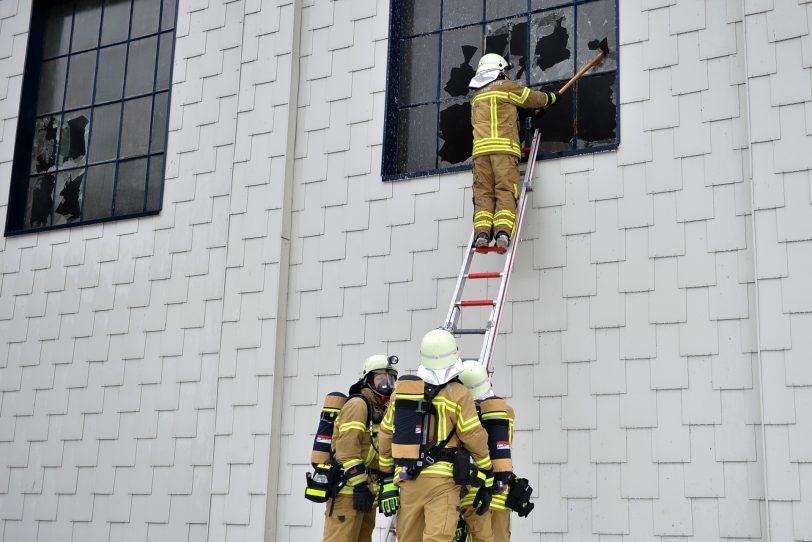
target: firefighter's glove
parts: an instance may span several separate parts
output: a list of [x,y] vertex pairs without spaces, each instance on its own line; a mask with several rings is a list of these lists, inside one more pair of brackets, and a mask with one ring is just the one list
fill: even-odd
[[378,510],[387,517],[394,515],[400,507],[399,487],[395,484],[392,476],[389,476],[382,479],[380,489],[378,500]]
[[544,91],[547,98],[547,102],[544,108],[549,108],[557,104],[560,99],[560,94],[555,91]]
[[480,486],[473,500],[472,507],[476,510],[476,514],[481,516],[487,513],[490,507],[492,498],[492,487]]
[[367,484],[364,483],[354,487],[353,494],[353,508],[358,511],[365,513],[373,509],[373,496]]
[[475,487],[486,487],[490,490],[493,486],[494,482],[494,477],[493,468],[487,470],[477,469],[472,473],[471,480],[470,484]]
[[508,495],[506,499],[506,506],[517,513],[521,517],[527,517],[532,511],[535,505],[529,501],[533,491],[526,478],[518,478],[514,476],[510,481],[510,487]]

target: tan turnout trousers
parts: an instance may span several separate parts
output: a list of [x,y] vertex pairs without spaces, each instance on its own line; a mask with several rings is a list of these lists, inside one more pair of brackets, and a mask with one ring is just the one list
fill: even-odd
[[466,507],[463,511],[464,516],[469,535],[468,540],[474,542],[493,542],[496,540],[492,528],[492,521],[491,517],[492,513],[490,510],[481,516],[476,514],[476,510],[472,507]]
[[520,175],[518,164],[518,157],[510,154],[487,154],[473,158],[473,191],[475,236],[484,233],[495,235],[502,230],[512,237],[515,225],[516,213],[515,215]]
[[359,512],[353,508],[353,496],[341,494],[337,496],[332,516],[329,515],[331,502],[326,503],[324,532],[323,537],[323,542],[370,542],[375,525],[376,511],[375,505],[368,513]]
[[397,517],[396,527],[398,542],[450,542],[454,536],[459,516],[459,486],[449,477],[418,476],[415,480],[404,481],[399,484],[401,502]]
[[493,537],[494,542],[509,542],[511,534],[510,520],[511,522],[511,510],[501,510],[492,508],[490,512]]

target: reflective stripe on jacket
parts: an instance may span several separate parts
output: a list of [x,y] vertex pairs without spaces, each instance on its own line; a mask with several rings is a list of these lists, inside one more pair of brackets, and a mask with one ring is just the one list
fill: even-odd
[[544,92],[532,90],[511,80],[498,79],[477,91],[472,100],[471,120],[473,128],[473,156],[495,153],[506,153],[521,157],[521,147],[519,142],[518,117],[517,107],[537,109],[547,106],[547,98]]
[[[347,401],[341,410],[334,426],[333,440],[335,449],[335,457],[341,464],[346,471],[359,464],[363,463],[367,471],[378,468],[378,455],[373,444],[377,445],[377,439],[378,425],[373,425],[371,435],[367,424],[368,416],[366,403],[362,399],[355,397]],[[362,475],[352,480],[340,490],[340,494],[352,494],[354,486],[367,481],[367,475],[365,471]],[[376,401],[371,392],[365,390],[361,391],[370,401],[375,409]]]
[[[506,499],[510,489],[508,485],[502,494],[492,494],[491,508],[501,510],[510,510],[506,505]],[[511,406],[507,404],[507,414],[509,422],[509,443],[512,448],[513,442],[513,432],[515,416],[515,412]],[[469,488],[468,493],[460,500],[460,507],[468,507],[472,506],[477,490],[477,488]]]

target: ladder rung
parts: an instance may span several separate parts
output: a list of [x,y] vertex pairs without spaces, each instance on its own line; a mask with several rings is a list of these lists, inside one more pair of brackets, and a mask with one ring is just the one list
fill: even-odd
[[457,303],[457,305],[462,307],[469,306],[491,306],[495,305],[495,300],[462,300]]
[[474,248],[473,250],[478,253],[487,253],[492,252],[503,253],[507,251],[507,249],[496,246],[492,246],[494,247],[484,247]]
[[498,278],[502,276],[502,272],[483,272],[481,273],[469,273],[465,278],[472,279],[481,279],[494,278]]
[[484,335],[488,330],[484,328],[461,328],[459,329],[452,329],[452,333],[456,335]]

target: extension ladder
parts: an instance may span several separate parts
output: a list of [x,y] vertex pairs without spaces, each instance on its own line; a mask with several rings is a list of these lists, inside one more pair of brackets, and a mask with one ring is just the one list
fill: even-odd
[[[478,358],[463,358],[467,359],[478,359],[490,373],[491,359],[510,278],[512,271],[515,253],[520,241],[520,235],[529,193],[533,191],[532,180],[540,143],[540,132],[536,129],[533,135],[523,179],[519,190],[514,235],[506,250],[495,247],[474,248],[475,230],[473,229],[465,251],[461,268],[456,284],[450,307],[445,321],[442,327],[455,335],[484,335],[483,344]],[[491,300],[463,300],[462,296],[467,280],[486,279],[501,278],[496,298]],[[506,254],[502,272],[469,273],[474,254],[492,253]],[[491,306],[489,319],[482,328],[461,328],[457,327],[462,309],[466,307],[480,307]],[[392,517],[385,541],[390,542],[396,540],[396,516]]]

